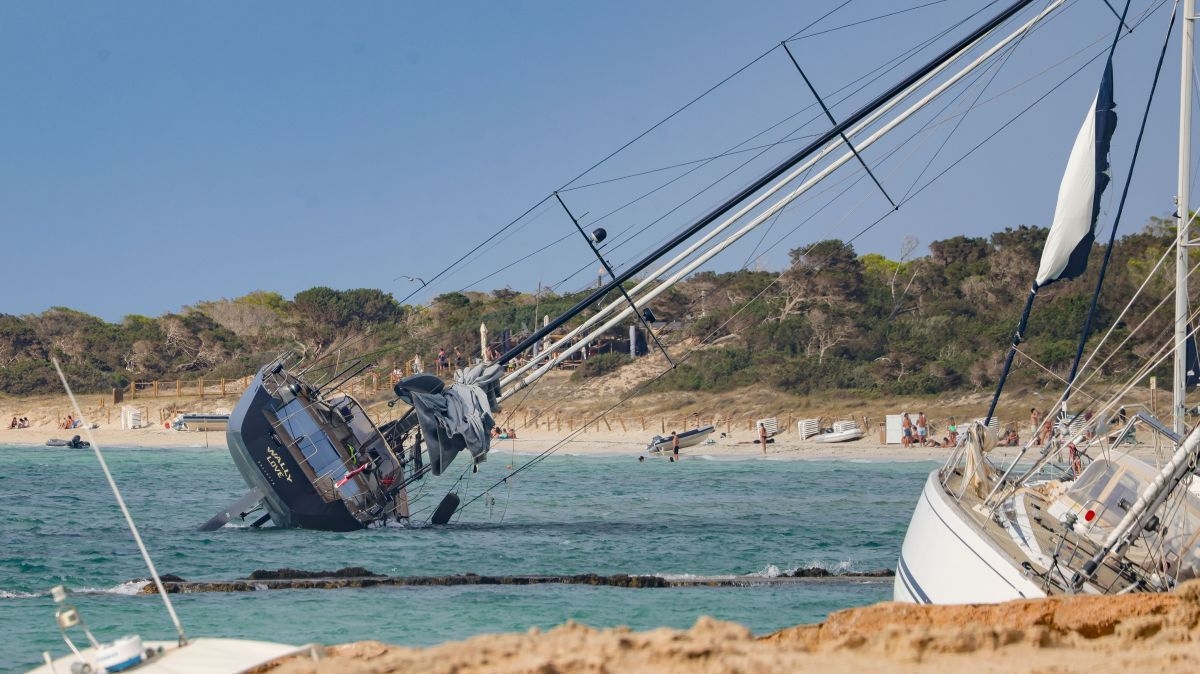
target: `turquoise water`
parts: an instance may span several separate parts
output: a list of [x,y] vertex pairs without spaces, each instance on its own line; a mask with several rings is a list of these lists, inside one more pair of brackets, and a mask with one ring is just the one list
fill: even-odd
[[[912,507],[933,464],[704,459],[694,456],[678,463],[622,457],[554,456],[492,490],[447,527],[390,528],[344,533],[228,527],[207,534],[195,528],[245,489],[225,449],[107,449],[105,454],[159,570],[194,581],[240,578],[257,569],[331,570],[355,565],[388,575],[613,573],[680,575],[770,574],[810,565],[862,571],[893,568]],[[488,632],[546,628],[571,619],[593,626],[688,627],[702,614],[739,622],[757,633],[823,619],[830,611],[890,599],[891,579],[851,579],[764,587],[633,589],[565,585],[383,588],[173,596],[185,629],[194,636],[240,636],[281,641],[335,643],[371,638],[405,645],[426,645]],[[0,532],[0,655],[18,671],[39,662],[41,650],[63,653],[47,588],[65,583],[90,627],[102,640],[136,632],[147,638],[171,638],[173,631],[159,597],[135,595],[127,582],[148,575],[91,451],[31,447],[0,447],[0,499],[5,517]],[[462,488],[465,495],[475,495],[530,458],[496,453]],[[444,475],[413,499],[422,519],[458,476]]]

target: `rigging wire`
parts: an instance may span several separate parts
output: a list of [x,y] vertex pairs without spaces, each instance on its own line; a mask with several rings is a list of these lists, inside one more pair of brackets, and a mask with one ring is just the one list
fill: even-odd
[[[833,92],[834,97],[860,82],[858,87],[838,99],[835,104],[842,102],[863,90],[872,83],[878,81],[883,74],[895,69],[915,56],[922,50],[948,34],[953,30],[967,21],[967,17],[909,48],[895,58],[889,59],[882,64],[856,78]],[[639,236],[683,205],[711,189],[718,183],[731,175],[746,164],[748,160],[700,190],[685,201],[658,218],[645,227],[641,228],[630,238],[621,240],[610,246],[608,251],[615,251]],[[551,287],[557,288],[589,269],[587,264]],[[669,238],[668,234],[641,250],[642,254]],[[813,121],[822,118],[818,113],[796,129],[803,128]],[[617,239],[630,228],[628,227],[618,233]],[[800,112],[812,108],[814,103],[803,108]],[[782,121],[795,117],[797,112]]]
[[[705,92],[680,108],[637,137],[595,164],[585,172],[580,174],[563,186],[559,191],[565,191],[569,189],[577,189],[570,186],[580,178],[587,174],[629,146],[669,120],[712,92],[730,80],[743,72],[755,63],[763,58],[777,47],[776,46],[751,61],[740,68],[731,75],[715,85]],[[536,207],[536,204],[520,216],[506,225],[498,232],[491,237],[475,247],[465,255],[437,274],[431,281],[441,277],[458,265],[464,260],[477,252],[494,239],[496,235],[510,228]],[[905,62],[910,59],[917,53],[926,46],[933,43],[937,39],[947,34],[953,29],[965,23],[968,17],[957,22],[950,27],[945,29],[936,35],[930,38],[910,49],[906,55],[898,61],[892,58],[889,62],[893,68]],[[848,1],[823,16],[812,22],[807,26],[796,33],[789,39],[794,39],[799,35],[850,2]],[[559,283],[548,286],[553,289],[557,288],[568,281],[573,277],[586,270],[586,266]],[[855,80],[853,80],[845,86],[838,90],[839,92],[851,86],[856,82],[861,80],[865,80],[869,73]],[[413,291],[401,301],[405,302],[412,298],[416,293],[424,289],[424,285],[423,287]],[[864,83],[850,95],[859,91],[872,81],[875,80],[871,80]],[[619,242],[616,245],[609,247],[614,250],[620,247],[625,242]],[[500,271],[489,274],[487,278],[490,278]],[[546,196],[539,204],[545,202],[550,196]],[[882,72],[882,68],[877,68],[874,72]],[[564,240],[570,236],[565,236],[560,240]],[[527,259],[531,255],[526,255],[523,259]],[[980,12],[976,12],[973,16],[977,15]],[[772,147],[778,145],[776,142]],[[996,3],[992,2],[988,6]],[[644,231],[644,228],[638,231]],[[527,226],[523,224],[521,227]]]
[[[945,175],[948,170],[962,161],[973,153],[1005,129],[1056,90],[1064,83],[1083,69],[1093,58],[1086,63],[1077,70],[1073,72],[1057,85],[1048,91],[1024,109],[1015,117],[1011,119],[953,163],[946,169],[934,176],[926,183],[914,192],[909,198],[915,197],[930,186],[940,178]],[[576,431],[563,440],[551,448],[542,453],[520,468],[514,471],[509,477],[514,476],[521,471],[526,469],[541,460],[551,452],[555,450],[567,441],[576,435],[581,431]],[[640,387],[632,394],[624,397],[619,402],[608,409],[605,413],[614,409],[653,382],[665,375],[664,371]],[[880,222],[887,215],[885,215],[862,231],[851,240],[852,241],[860,237]],[[735,313],[734,316],[743,311],[756,299],[762,296],[764,291],[759,294]],[[694,349],[687,352],[683,358],[680,358],[680,363],[696,351]],[[592,421],[598,420],[603,414],[593,418]],[[478,498],[478,497],[460,507],[464,507]],[[507,477],[500,481],[502,482],[506,481]],[[728,324],[727,320],[722,326]],[[772,284],[776,282],[772,280]]]

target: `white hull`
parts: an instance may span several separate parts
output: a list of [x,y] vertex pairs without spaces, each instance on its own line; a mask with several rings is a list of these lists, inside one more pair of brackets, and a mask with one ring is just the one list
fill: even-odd
[[940,486],[937,470],[930,474],[920,496],[904,539],[894,581],[894,600],[902,602],[929,604],[996,603],[1014,599],[1044,597],[1045,593],[1027,577],[1015,561],[1000,550],[977,529],[975,524]]
[[851,441],[860,439],[865,436],[865,431],[860,428],[853,428],[847,430],[824,433],[817,436],[814,441],[818,443],[834,443]]

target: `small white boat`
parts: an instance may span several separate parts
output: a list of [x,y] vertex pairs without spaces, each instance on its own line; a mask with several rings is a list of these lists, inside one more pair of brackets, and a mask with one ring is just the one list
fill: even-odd
[[[704,441],[716,429],[711,425],[707,425],[699,428],[686,431],[678,434],[679,448],[684,448],[697,445]],[[647,447],[647,451],[652,452],[671,451],[673,447],[672,436],[669,435],[665,437],[656,435],[652,438]]]
[[843,421],[834,423],[832,430],[818,435],[813,440],[819,443],[831,443],[846,442],[861,439],[865,434],[865,430],[852,421]]
[[228,413],[220,414],[186,413],[178,415],[171,426],[176,430],[199,431],[219,431],[223,432],[227,430],[230,415]]

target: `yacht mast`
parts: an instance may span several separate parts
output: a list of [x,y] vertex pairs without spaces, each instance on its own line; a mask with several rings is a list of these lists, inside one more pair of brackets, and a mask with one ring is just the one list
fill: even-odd
[[1182,27],[1182,58],[1181,65],[1178,164],[1176,272],[1175,317],[1174,331],[1175,345],[1173,396],[1173,424],[1175,433],[1182,436],[1184,432],[1186,357],[1186,341],[1189,337],[1188,266],[1188,252],[1190,244],[1190,211],[1189,190],[1190,172],[1189,161],[1194,40],[1195,1],[1180,3],[1183,16]]

